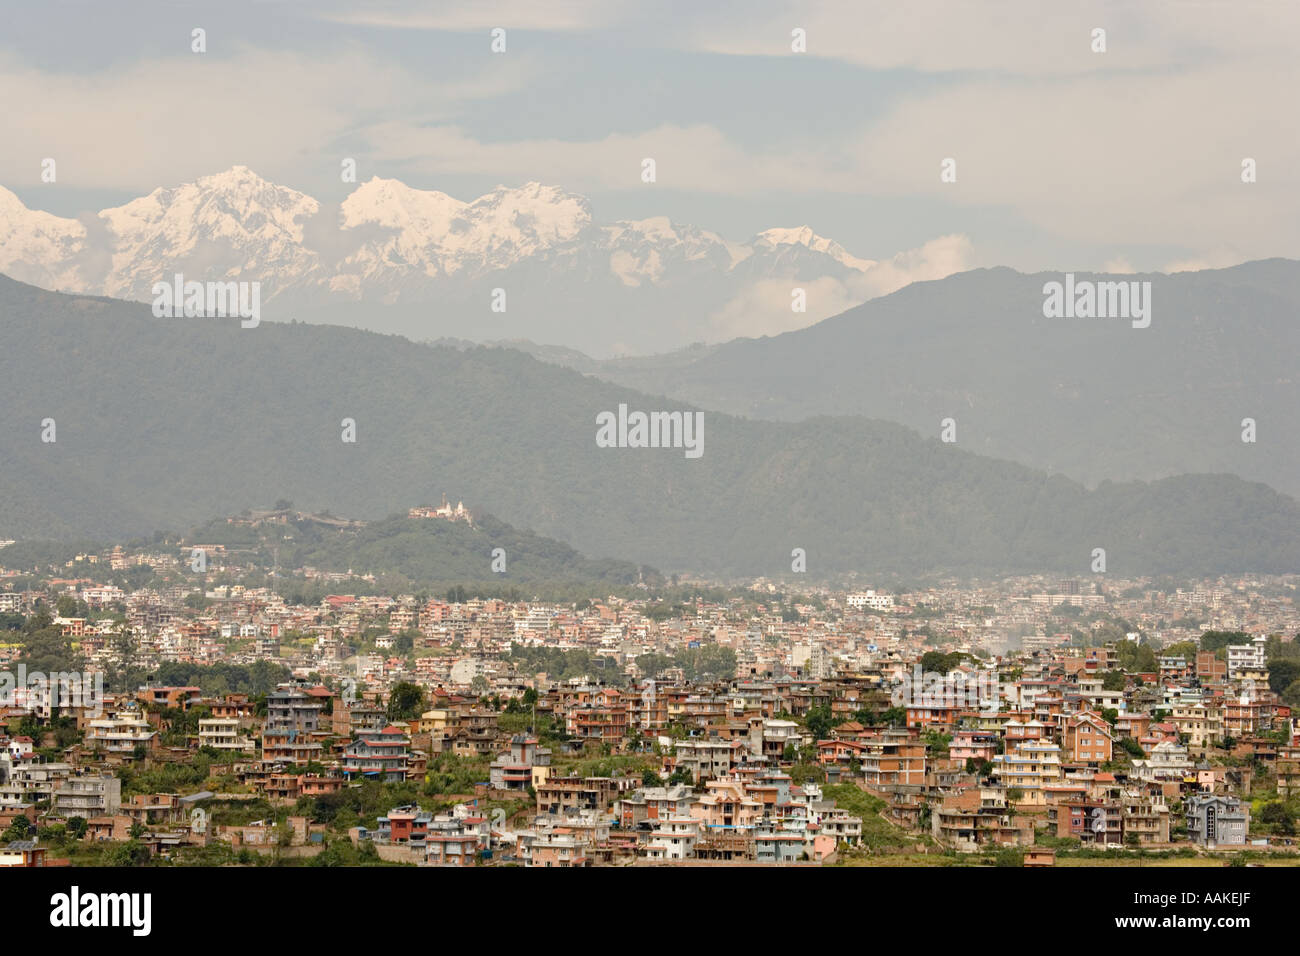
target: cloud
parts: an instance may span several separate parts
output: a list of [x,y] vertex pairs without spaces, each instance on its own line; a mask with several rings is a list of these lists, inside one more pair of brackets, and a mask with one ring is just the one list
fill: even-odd
[[1189,272],[1232,267],[1248,260],[1248,257],[1231,248],[1222,246],[1202,254],[1189,258],[1173,261],[1164,266],[1161,271],[1171,274],[1179,272]]
[[[1300,75],[1293,64],[1285,81],[1276,70],[1245,67],[1166,76],[1136,77],[1117,75],[1063,78],[1026,85],[998,80],[976,82],[910,98],[857,138],[858,174],[878,194],[927,196],[965,206],[1010,209],[1052,235],[1097,244],[1212,246],[1232,235],[1249,257],[1300,253],[1300,194],[1290,188],[1284,171],[1300,167],[1300,142],[1288,124],[1278,121],[1279,101],[1270,91],[1295,85]],[[940,184],[938,167],[946,156],[957,160],[957,183]],[[1259,159],[1259,183],[1241,183],[1242,158]]]
[[[0,183],[35,186],[43,156],[59,161],[60,186],[145,191],[240,164],[324,199],[344,155],[358,159],[361,176],[397,176],[425,189],[447,176],[487,177],[512,185],[535,179],[582,192],[662,189],[763,202],[775,197],[918,199],[932,208],[950,207],[966,232],[967,210],[990,211],[995,234],[1025,223],[1063,247],[1137,248],[1214,249],[1228,241],[1242,258],[1300,254],[1300,195],[1287,179],[1300,162],[1284,91],[1300,85],[1300,63],[1289,49],[1300,25],[1300,5],[1233,3],[1055,5],[1011,0],[994,5],[918,0],[906,4],[832,0],[809,6],[764,2],[656,7],[594,0],[563,3],[333,5],[306,15],[354,25],[472,31],[496,26],[557,32],[602,31],[643,45],[718,54],[715,70],[726,71],[732,56],[789,56],[789,30],[808,29],[810,57],[831,57],[870,70],[898,69],[945,75],[891,92],[859,127],[847,126],[820,140],[793,135],[776,124],[761,138],[750,130],[723,132],[728,116],[686,123],[664,122],[662,112],[604,136],[573,139],[511,133],[511,102],[494,131],[483,134],[481,116],[552,66],[544,41],[484,61],[470,76],[436,60],[418,74],[385,56],[374,35],[354,30],[343,49],[288,53],[249,47],[222,61],[189,54],[91,73],[52,73],[0,59],[0,92],[8,102],[34,105],[8,111]],[[862,91],[844,87],[842,72],[811,109],[832,111],[875,87],[865,71]],[[1093,54],[1087,42],[1096,25],[1108,30],[1108,53]],[[958,182],[939,183],[939,162],[947,156],[958,160]],[[1259,182],[1240,183],[1240,162],[1249,155],[1259,163]],[[657,184],[640,183],[641,160],[656,159]]]
[[[1300,28],[1300,8],[1262,0],[1204,0],[1177,5],[1104,2],[1043,3],[1039,0],[1000,0],[996,4],[948,0],[824,0],[815,4],[769,2],[711,5],[695,16],[680,18],[675,39],[689,48],[732,55],[790,55],[790,31],[797,26],[807,31],[807,56],[827,57],[874,70],[911,70],[940,73],[973,72],[1032,77],[1095,73],[1101,70],[1147,72],[1208,65],[1223,60],[1288,63],[1294,59],[1294,38]],[[1092,30],[1106,30],[1107,52],[1092,52]]]
[[452,121],[475,102],[526,86],[538,65],[534,57],[518,56],[503,64],[487,60],[481,72],[468,76],[449,71],[446,77],[420,77],[362,50],[337,52],[327,58],[249,48],[221,61],[194,54],[145,62],[100,73],[50,73],[6,59],[0,61],[0,92],[8,103],[34,104],[29,108],[6,111],[6,149],[0,153],[0,182],[15,185],[38,184],[42,157],[56,158],[61,186],[147,191],[243,164],[274,180],[309,190],[327,177],[337,184],[340,158],[358,156],[365,139],[357,130],[379,121],[410,127]]
[[[710,318],[710,341],[720,341],[742,336],[753,337],[779,334],[808,326],[874,298],[891,293],[913,282],[939,279],[973,267],[973,245],[966,235],[948,235],[928,241],[918,248],[901,252],[890,258],[876,263],[864,272],[842,279],[822,277],[812,281],[767,279],[751,283]],[[806,291],[807,312],[792,312],[792,291],[796,286]]]
[[[393,169],[417,172],[427,176],[476,173],[507,181],[538,180],[580,190],[661,188],[744,196],[772,189],[817,192],[825,187],[815,179],[818,160],[814,145],[792,150],[785,144],[771,151],[748,150],[727,139],[719,130],[706,124],[683,126],[667,124],[633,134],[614,134],[595,140],[538,139],[483,142],[452,126],[416,127],[400,122],[376,124],[364,130],[376,160]],[[653,157],[656,164],[656,185],[641,181],[642,160]]]
[[[936,73],[976,72],[1026,77],[1092,74],[1101,69],[1144,72],[1203,67],[1221,61],[1288,63],[1294,58],[1294,38],[1300,28],[1300,8],[1267,0],[1189,0],[1177,6],[1085,0],[1068,4],[1046,4],[1039,0],[999,0],[995,5],[958,0],[821,0],[814,4],[776,0],[720,0],[710,4],[673,0],[649,6],[629,0],[492,0],[471,4],[429,4],[423,0],[379,0],[362,5],[336,3],[312,12],[317,18],[337,23],[391,29],[460,32],[501,28],[556,33],[614,31],[646,47],[741,56],[790,56],[792,29],[807,31],[807,57],[832,59],[873,70],[908,70]],[[1106,30],[1107,52],[1093,53],[1093,29]]]
[[365,26],[388,29],[463,32],[501,27],[510,30],[561,32],[587,31],[613,26],[625,18],[629,7],[614,0],[549,0],[545,4],[530,0],[497,0],[490,2],[479,1],[474,3],[446,3],[432,6],[427,3],[371,2],[358,6],[352,3],[316,12],[318,19],[355,26]]

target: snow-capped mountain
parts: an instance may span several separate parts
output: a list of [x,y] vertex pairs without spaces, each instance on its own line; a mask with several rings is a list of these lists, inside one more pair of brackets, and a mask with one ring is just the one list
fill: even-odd
[[30,284],[53,290],[85,291],[78,271],[86,246],[86,229],[78,220],[62,218],[40,211],[28,209],[11,191],[0,186],[0,272]]
[[112,264],[102,286],[103,294],[121,298],[149,300],[154,283],[179,271],[206,278],[260,280],[268,297],[289,286],[302,283],[320,272],[319,256],[304,243],[304,223],[319,212],[320,203],[303,193],[269,183],[242,165],[179,187],[157,189],[148,195],[98,213],[112,240]]
[[[445,335],[478,340],[517,336],[602,354],[618,350],[661,350],[692,342],[797,328],[883,291],[875,261],[856,257],[808,227],[769,229],[742,243],[659,216],[636,221],[596,222],[587,198],[536,181],[514,189],[503,186],[471,201],[377,177],[358,185],[340,205],[328,206],[301,192],[266,181],[245,166],[163,189],[79,221],[29,209],[10,192],[0,187],[0,271],[42,287],[150,301],[154,284],[180,272],[188,279],[260,281],[266,317],[328,321],[429,338]],[[808,287],[808,310],[797,314],[789,305],[794,283]],[[490,311],[487,296],[498,287],[510,293],[507,311]],[[886,284],[896,288],[908,280],[894,259]],[[932,279],[937,264],[923,261],[915,272]]]
[[877,262],[854,257],[834,241],[816,235],[809,226],[790,229],[775,228],[762,231],[755,237],[754,247],[763,252],[776,255],[789,255],[792,250],[806,250],[824,255],[848,269],[863,272],[875,267]]
[[[389,302],[402,298],[402,287],[413,280],[470,279],[505,269],[580,240],[593,227],[588,200],[557,188],[533,182],[517,189],[500,188],[471,202],[462,202],[440,192],[414,189],[397,180],[375,178],[361,185],[341,204],[338,225],[354,248],[339,263],[330,284],[331,290],[358,298],[379,298]],[[427,287],[427,282],[416,282],[417,289]]]

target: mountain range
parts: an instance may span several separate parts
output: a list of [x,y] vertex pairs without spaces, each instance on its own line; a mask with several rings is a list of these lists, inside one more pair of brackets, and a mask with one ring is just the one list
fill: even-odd
[[[504,345],[626,386],[734,415],[788,421],[823,415],[860,415],[902,423],[925,436],[938,436],[943,419],[954,419],[957,446],[1093,484],[1104,481],[1153,480],[1191,472],[1232,473],[1300,496],[1300,378],[1294,364],[1300,352],[1300,261],[1273,258],[1224,269],[1173,274],[1103,275],[1079,272],[1076,282],[1151,282],[1151,325],[1138,329],[1126,318],[1046,318],[1043,288],[1062,274],[1023,274],[1007,268],[976,270],[914,284],[811,326],[774,337],[746,338],[654,356],[597,360],[576,351],[515,341]],[[1247,418],[1254,423],[1254,441],[1243,441]]]
[[[767,229],[742,243],[663,217],[598,223],[587,198],[540,182],[496,189],[469,202],[381,177],[357,185],[340,204],[329,205],[237,166],[76,220],[29,209],[11,192],[0,186],[0,272],[43,288],[151,302],[153,285],[180,272],[193,281],[258,281],[267,318],[351,325],[423,339],[453,336],[475,339],[523,337],[579,348],[596,355],[663,351],[695,342],[798,327],[919,278],[943,276],[963,260],[965,240],[948,236],[881,262],[857,257],[807,227]],[[807,312],[792,310],[792,288],[806,286]],[[504,309],[493,310],[495,289],[505,290]]]
[[434,346],[353,329],[268,321],[244,329],[237,318],[156,318],[147,305],[95,297],[59,294],[0,277],[5,348],[0,351],[0,538],[112,539],[182,528],[284,497],[309,510],[378,520],[448,492],[516,527],[561,540],[587,555],[718,576],[789,575],[795,548],[804,551],[808,576],[946,571],[984,575],[1025,570],[1089,576],[1097,547],[1105,549],[1107,574],[1206,574],[1230,571],[1293,572],[1300,566],[1300,504],[1266,486],[1227,475],[1182,475],[1153,482],[1103,483],[1092,491],[1068,478],[975,453],[962,441],[948,445],[907,427],[866,417],[818,416],[797,422],[765,421],[704,410],[703,455],[692,460],[676,448],[598,447],[597,416],[620,409],[693,412],[691,404],[642,393],[505,348]]

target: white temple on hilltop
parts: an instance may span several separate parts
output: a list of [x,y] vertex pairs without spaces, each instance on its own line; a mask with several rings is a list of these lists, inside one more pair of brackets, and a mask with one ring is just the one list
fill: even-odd
[[443,493],[440,507],[421,506],[409,509],[408,518],[438,518],[451,521],[464,521],[472,526],[472,517],[470,511],[464,506],[463,501],[458,501],[454,509],[449,503],[445,493]]

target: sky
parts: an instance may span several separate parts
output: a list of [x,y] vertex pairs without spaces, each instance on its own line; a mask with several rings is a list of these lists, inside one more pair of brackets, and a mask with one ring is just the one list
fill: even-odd
[[[1300,3],[1250,0],[1107,3],[1005,0],[909,0],[800,3],[583,0],[452,3],[345,2],[4,2],[0,3],[1,182],[31,207],[74,217],[238,164],[330,203],[344,198],[339,163],[355,158],[361,182],[377,175],[469,200],[497,186],[542,181],[588,196],[597,221],[664,215],[741,241],[766,228],[809,225],[859,257],[884,260],[950,236],[954,268],[1001,265],[1037,270],[1177,271],[1276,256],[1300,257],[1300,140],[1296,101],[1300,83]],[[57,159],[57,182],[41,182],[41,160]],[[641,161],[656,159],[656,182],[641,182]],[[956,159],[956,182],[941,182],[941,161]],[[1241,182],[1245,158],[1256,160],[1257,182]],[[206,53],[191,51],[193,29],[206,31]],[[805,31],[806,53],[791,50],[793,30]],[[491,50],[494,28],[505,30],[505,52]],[[1093,51],[1096,29],[1105,30],[1106,52]]]

